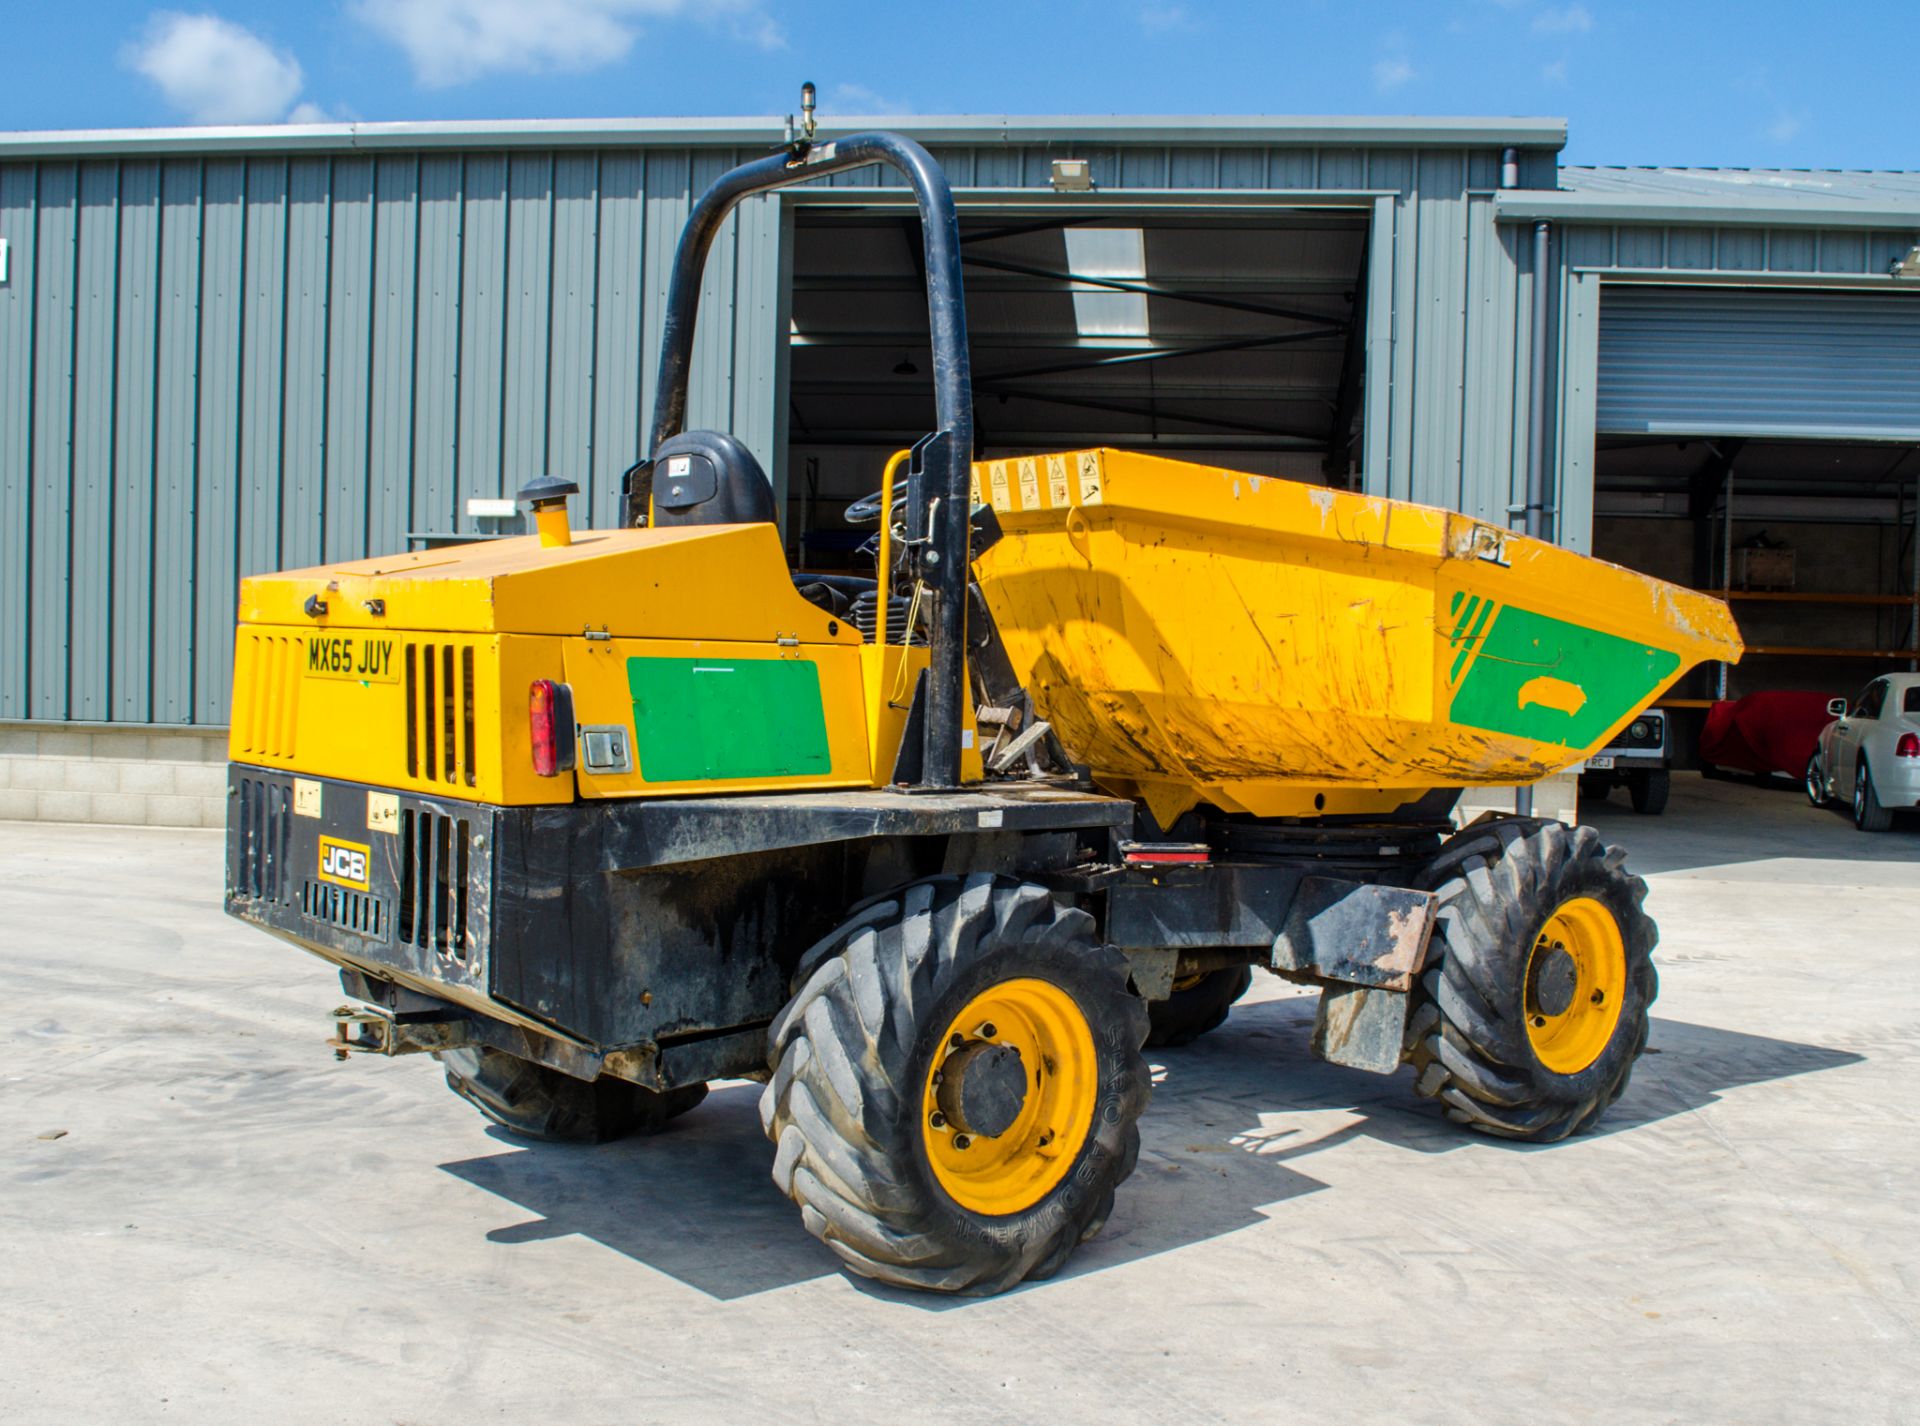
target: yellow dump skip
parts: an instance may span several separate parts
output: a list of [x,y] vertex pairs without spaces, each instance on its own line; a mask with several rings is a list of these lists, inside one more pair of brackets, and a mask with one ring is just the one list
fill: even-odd
[[1719,600],[1446,511],[1159,458],[1099,449],[976,465],[976,492],[996,508],[1006,537],[976,561],[980,582],[1017,673],[1070,752],[1110,791],[1144,797],[1163,824],[1199,801],[1267,817],[1388,811],[1433,787],[1529,782],[1565,768],[1599,747],[1693,666],[1705,660],[1737,660],[1743,650],[1729,611]]

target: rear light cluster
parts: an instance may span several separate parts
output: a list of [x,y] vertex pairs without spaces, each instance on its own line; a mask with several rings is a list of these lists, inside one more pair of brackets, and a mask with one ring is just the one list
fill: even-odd
[[1920,758],[1920,734],[1909,732],[1901,735],[1896,745],[1896,756],[1903,758]]
[[575,728],[571,690],[567,684],[548,679],[537,679],[531,684],[529,711],[533,766],[538,775],[550,777],[572,770],[575,765]]

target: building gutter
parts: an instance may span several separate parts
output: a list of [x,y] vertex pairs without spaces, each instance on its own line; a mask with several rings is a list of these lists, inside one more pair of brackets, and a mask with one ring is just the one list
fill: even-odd
[[1733,202],[1708,198],[1680,201],[1669,198],[1638,198],[1624,195],[1540,190],[1518,190],[1496,194],[1493,213],[1497,222],[1612,223],[1695,226],[1837,227],[1906,230],[1920,228],[1920,206],[1868,206],[1842,200],[1781,203]]
[[[759,117],[574,119],[119,129],[0,133],[0,159],[141,155],[651,147],[778,148],[785,129],[784,117]],[[1324,116],[936,116],[905,115],[819,125],[820,141],[871,128],[900,132],[925,144],[1162,144],[1430,148],[1515,146],[1557,152],[1566,145],[1566,122],[1562,119]]]

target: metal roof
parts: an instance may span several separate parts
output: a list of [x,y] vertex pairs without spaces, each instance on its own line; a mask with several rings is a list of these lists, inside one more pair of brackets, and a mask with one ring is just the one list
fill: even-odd
[[1500,193],[1496,203],[1502,219],[1551,219],[1567,221],[1796,225],[1898,228],[1920,225],[1920,173],[1897,171],[1561,166],[1557,191],[1519,190]]
[[[203,153],[666,146],[742,146],[777,143],[785,129],[783,116],[516,120],[0,132],[0,159],[153,153]],[[1558,150],[1566,144],[1566,120],[1550,118],[1365,116],[1126,116],[879,115],[820,125],[822,139],[873,128],[893,129],[932,144],[1083,142],[1093,144],[1303,144],[1323,146],[1453,147],[1504,146]]]

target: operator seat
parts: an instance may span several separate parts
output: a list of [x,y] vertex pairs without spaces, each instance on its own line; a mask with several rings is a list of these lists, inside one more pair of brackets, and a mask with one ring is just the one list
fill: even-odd
[[[652,526],[656,528],[777,522],[777,509],[770,484],[755,456],[733,435],[711,431],[689,431],[663,441],[652,461]],[[860,595],[876,589],[876,580],[855,576],[793,572],[794,584],[800,595],[839,620],[849,618]]]
[[770,482],[753,454],[733,435],[710,431],[687,431],[667,439],[655,452],[652,464],[652,526],[658,527],[777,523],[777,511]]

